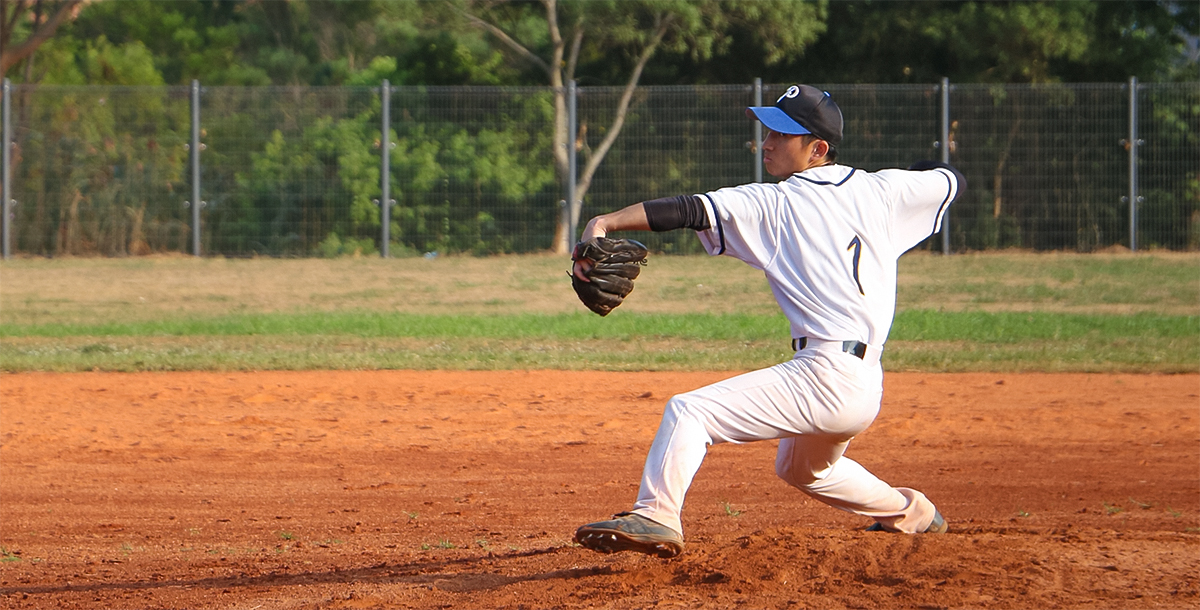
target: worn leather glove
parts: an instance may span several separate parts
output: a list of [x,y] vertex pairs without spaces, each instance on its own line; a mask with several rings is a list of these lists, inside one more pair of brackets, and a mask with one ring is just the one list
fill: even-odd
[[648,249],[641,243],[635,240],[598,237],[576,244],[571,259],[576,262],[588,261],[580,268],[589,281],[581,280],[575,273],[571,273],[573,288],[582,302],[595,313],[605,316],[622,303],[634,288],[634,283],[647,259]]

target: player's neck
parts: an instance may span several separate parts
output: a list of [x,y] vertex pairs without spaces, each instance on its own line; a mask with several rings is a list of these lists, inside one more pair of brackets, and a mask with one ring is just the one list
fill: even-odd
[[831,166],[835,164],[832,160],[824,159],[817,162],[812,165],[806,167],[793,173],[800,173],[822,167]]

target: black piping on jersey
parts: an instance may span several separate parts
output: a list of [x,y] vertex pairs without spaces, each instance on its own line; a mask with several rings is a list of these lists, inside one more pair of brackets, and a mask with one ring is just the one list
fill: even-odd
[[835,183],[834,182],[813,180],[805,177],[799,174],[793,174],[794,177],[801,179],[816,185],[825,186],[832,186],[839,187],[846,183],[857,170],[857,168],[851,168],[849,173],[840,181]]
[[908,169],[914,171],[924,171],[940,169],[950,172],[950,174],[942,173],[949,183],[948,193],[946,198],[942,203],[935,218],[935,224],[930,234],[936,233],[941,225],[946,206],[956,200],[967,187],[966,180],[962,173],[953,166],[947,163],[928,160],[922,160],[911,165]]
[[956,185],[954,180],[944,172],[939,172],[948,180],[948,189],[947,196],[940,205],[935,219],[935,223],[930,235],[937,233],[942,223],[943,215],[947,206],[953,199],[956,194],[955,189]]
[[713,218],[715,222],[720,245],[718,255],[724,254],[726,250],[726,246],[722,222],[714,201],[712,199],[708,194],[702,195],[707,199],[712,209]]

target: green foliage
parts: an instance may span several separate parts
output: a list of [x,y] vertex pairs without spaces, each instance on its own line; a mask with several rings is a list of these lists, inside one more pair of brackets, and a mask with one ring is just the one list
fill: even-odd
[[[952,136],[958,145],[949,159],[967,175],[968,189],[950,210],[951,245],[959,250],[1013,247],[1087,252],[1116,244],[1129,245],[1128,185],[1128,153],[1113,140],[1128,133],[1127,117],[1116,114],[1098,115],[1088,110],[1103,106],[1127,109],[1128,87],[1114,83],[1091,85],[956,85],[952,97]],[[1188,226],[1200,200],[1187,197],[1187,176],[1194,175],[1200,114],[1196,88],[1171,83],[1139,88],[1140,133],[1146,140],[1138,149],[1140,181],[1139,247],[1187,248]]]
[[[31,58],[10,72],[17,82],[133,86],[204,82],[204,251],[231,254],[309,255],[328,252],[331,236],[358,249],[379,234],[378,100],[365,91],[385,80],[409,90],[394,110],[392,234],[401,253],[526,251],[551,246],[566,165],[551,142],[560,115],[550,92],[495,93],[500,116],[488,125],[424,85],[545,85],[552,41],[541,2],[387,1],[237,2],[127,0],[89,3]],[[1163,170],[1165,178],[1144,184],[1140,245],[1170,248],[1200,248],[1200,178],[1192,155],[1200,125],[1194,82],[1196,63],[1182,54],[1184,34],[1195,33],[1200,17],[1196,2],[842,2],[675,0],[563,0],[556,5],[564,42],[580,41],[579,63],[555,65],[588,85],[624,84],[640,54],[664,35],[641,83],[747,82],[756,75],[782,82],[932,82],[944,74],[957,83],[1050,83],[1075,80],[1180,79],[1182,91],[1141,100],[1155,127],[1143,149],[1142,166]],[[28,92],[16,100],[19,127],[17,250],[37,254],[127,254],[188,250],[189,210],[186,98],[176,91]],[[1078,92],[1048,85],[1029,93],[998,86],[962,107],[961,146],[952,160],[966,170],[973,189],[950,211],[956,249],[1015,247],[1088,251],[1125,240],[1128,214],[1113,186],[1124,160],[1112,141],[1121,118],[1083,116],[1093,103]],[[606,211],[649,196],[694,192],[749,180],[753,169],[744,153],[745,131],[719,133],[713,109],[743,104],[744,94],[687,115],[676,98],[665,100],[637,92],[624,126],[656,144],[619,139],[595,179],[587,211]],[[582,106],[581,157],[586,161],[611,128],[616,97],[598,92]],[[547,65],[515,52],[463,16],[463,10],[484,16]],[[700,251],[694,236],[680,233],[649,237],[655,247],[672,254]],[[280,90],[217,91],[221,85],[348,85],[346,90]],[[1032,121],[1082,121],[1087,138],[1057,136]],[[1011,113],[1013,122],[965,114],[990,103],[989,111]],[[1050,153],[1018,162],[1007,154],[1024,146]],[[873,125],[848,116],[848,126],[869,133]],[[644,171],[651,160],[664,170]]]
[[[345,84],[351,86],[380,86],[385,79],[394,79],[397,73],[397,62],[395,57],[376,57],[371,60],[367,67],[348,76]],[[392,82],[393,85],[398,83]]]
[[1086,28],[1095,10],[1095,3],[1066,2],[1056,3],[983,3],[967,2],[956,11],[937,14],[928,22],[924,30],[932,43],[946,48],[957,61],[976,67],[976,78],[988,82],[1046,82],[1051,80],[1050,62],[1057,59],[1076,60],[1084,54],[1089,44]]
[[1145,80],[1195,80],[1197,61],[1184,55],[1184,33],[1197,33],[1199,8],[1195,2],[1112,1],[1100,2],[874,2],[866,1],[832,2],[828,5],[828,30],[803,57],[759,69],[753,62],[754,53],[741,53],[741,61],[698,67],[732,76],[747,68],[771,82],[790,82],[797,79],[825,83],[931,83],[944,76],[955,82],[1031,83],[1040,82],[1122,82],[1133,74]]
[[[212,249],[228,253],[249,252],[278,255],[336,255],[355,251],[376,252],[380,221],[379,95],[375,92],[361,91],[307,92],[302,102],[270,119],[287,125],[288,130],[274,129],[262,143],[246,147],[243,134],[253,123],[261,130],[265,121],[234,116],[212,140],[222,142],[212,164],[230,173],[238,188],[215,212]],[[393,93],[393,112],[421,113],[394,121],[395,129],[390,135],[391,198],[396,202],[391,212],[391,234],[404,252],[470,252],[481,254],[513,251],[519,245],[501,222],[532,224],[537,217],[535,196],[554,187],[553,169],[537,160],[549,154],[545,134],[527,125],[545,125],[546,94],[505,96],[506,111],[491,124],[471,124],[468,116],[446,115],[424,90],[406,89]],[[379,61],[377,68],[388,71],[392,62]],[[309,117],[297,122],[288,115]]]
[[[702,65],[716,58],[731,57],[747,47],[767,66],[803,54],[825,29],[824,19],[826,12],[825,3],[770,0],[751,2],[727,2],[708,0],[652,0],[631,2],[619,1],[580,1],[559,3],[559,21],[567,39],[582,31],[579,73],[598,84],[619,85],[627,81],[633,59],[651,43],[657,27],[664,27],[666,32],[658,52],[668,65],[681,61]],[[522,33],[518,39],[534,50],[544,50],[548,42],[545,38],[544,26],[532,27],[529,22],[545,21],[540,7],[526,7],[522,20],[517,19],[512,8],[504,7],[507,13],[487,12],[505,31]],[[668,77],[671,68],[655,66],[657,59],[647,69],[645,83],[705,82],[683,75]],[[744,70],[734,82],[746,82]]]
[[401,242],[421,252],[470,252],[478,254],[518,251],[520,244],[513,239],[520,233],[502,230],[506,226],[521,225],[535,229],[556,184],[553,167],[548,161],[550,143],[545,128],[550,110],[549,92],[497,96],[496,103],[503,104],[496,123],[474,125],[471,117],[442,112],[439,107],[443,100],[417,89],[400,92],[398,104],[412,115],[399,122],[392,138],[396,145],[391,152],[392,194],[397,202],[393,215],[401,231],[394,233]]
[[[1149,133],[1141,132],[1147,139],[1138,152],[1143,173],[1151,169],[1163,172],[1163,177],[1141,187],[1144,200],[1139,213],[1139,241],[1142,247],[1157,247],[1177,249],[1200,249],[1200,171],[1194,151],[1200,151],[1200,88],[1193,83],[1159,85],[1149,94],[1141,95],[1142,109],[1153,117],[1153,128]],[[1174,151],[1193,151],[1191,155]]]
[[[623,84],[631,60],[656,24],[668,19],[671,32],[642,80],[648,84],[743,83],[757,75],[769,82],[932,82],[945,75],[955,82],[1114,82],[1135,74],[1144,79],[1195,81],[1196,59],[1185,56],[1184,36],[1200,29],[1200,10],[1195,2],[1116,0],[1104,2],[949,2],[638,0],[560,0],[557,6],[565,40],[585,29],[578,72],[593,84]],[[59,50],[38,50],[29,81],[62,83],[75,57],[61,52],[63,45],[79,49],[104,37],[118,48],[137,43],[148,51],[158,74],[135,84],[184,84],[196,77],[208,85],[329,84],[376,84],[371,75],[398,85],[543,84],[545,73],[526,61],[504,61],[506,50],[463,20],[459,8],[481,13],[537,55],[548,57],[549,36],[541,3],[393,0],[278,2],[237,2],[126,0],[87,3],[77,18],[61,27],[52,42]],[[397,68],[381,73],[373,64],[378,58],[393,58]],[[24,34],[25,20],[16,20],[17,35]],[[20,68],[10,75],[21,81],[26,73]]]
[[47,74],[43,82],[48,84],[163,85],[163,79],[154,64],[154,58],[150,50],[140,41],[131,41],[120,44],[111,43],[106,36],[101,35],[94,39],[84,40],[66,38],[52,39],[39,50],[57,67],[55,71]]
[[[390,78],[393,84],[499,84],[506,72],[499,66],[500,58],[475,35],[454,33],[437,26],[442,9],[433,3],[399,0],[348,2],[325,1],[252,3],[191,1],[124,0],[120,2],[89,3],[74,22],[61,29],[59,38],[84,41],[106,36],[118,45],[138,41],[151,50],[162,81],[182,84],[198,78],[207,85],[330,84],[379,84],[370,77]],[[390,57],[403,67],[380,74],[374,60]],[[39,60],[35,71],[53,73],[59,62]]]
[[1190,2],[1121,0],[1092,3],[1096,6],[1087,27],[1089,44],[1085,52],[1075,60],[1054,62],[1053,68],[1066,82],[1102,82],[1123,80],[1130,76],[1137,76],[1141,79],[1180,82],[1194,82],[1199,68],[1194,50],[1189,57],[1184,36],[1195,37],[1200,30],[1200,3]]
[[[378,101],[374,105],[346,118],[320,116],[301,128],[296,137],[285,137],[281,130],[275,129],[261,152],[250,151],[250,164],[246,171],[235,171],[239,207],[260,220],[255,224],[257,245],[250,248],[268,253],[309,254],[313,246],[328,256],[330,238],[338,240],[337,234],[348,236],[355,249],[362,240],[371,241],[379,224],[378,210],[372,200],[379,193],[380,171],[379,162],[370,144],[378,132]],[[321,180],[314,185],[313,176],[332,176],[334,180]]]
[[[65,89],[47,87],[19,94],[24,113],[37,123],[49,126],[49,131],[20,133],[18,144],[24,162],[16,166],[17,198],[28,205],[18,206],[14,237],[19,250],[46,255],[87,254],[123,255],[182,249],[185,211],[177,205],[163,207],[161,201],[179,202],[186,154],[181,135],[186,127],[186,108],[170,99],[166,90],[155,90],[144,96],[127,89]],[[119,77],[129,54],[110,54],[116,47],[93,48],[79,57],[82,69],[113,70],[114,77]]]
[[372,59],[366,68],[356,71],[350,68],[348,60],[339,60],[337,64],[340,72],[344,71],[346,75],[344,83],[348,85],[380,85],[385,78],[393,85],[455,85],[465,83],[480,85],[496,85],[501,84],[503,58],[499,52],[485,50],[482,54],[468,46],[447,31],[415,34],[409,47],[401,52],[400,58],[389,56],[379,56]]
[[370,239],[359,239],[349,238],[342,240],[336,232],[331,232],[327,238],[319,243],[317,247],[317,253],[324,258],[335,258],[339,256],[348,255],[356,256],[377,254],[376,243]]

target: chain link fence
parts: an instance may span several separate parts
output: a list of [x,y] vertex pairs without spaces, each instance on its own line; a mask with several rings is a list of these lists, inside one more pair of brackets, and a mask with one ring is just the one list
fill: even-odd
[[[584,191],[581,220],[643,200],[752,182],[760,176],[755,125],[742,111],[755,102],[756,86],[644,87],[635,90],[622,129],[598,167],[588,168],[612,125],[622,89],[577,87],[574,148],[581,184],[570,190],[554,158],[555,91],[547,88],[390,87],[388,138],[382,138],[382,89],[365,87],[211,87],[200,90],[198,138],[193,142],[193,100],[189,87],[16,86],[7,87],[9,156],[4,254],[48,256],[79,255],[122,256],[169,252],[197,253],[230,256],[329,256],[380,253],[384,234],[392,257],[438,252],[486,254],[542,251],[551,248],[567,197]],[[967,175],[969,190],[950,211],[947,238],[933,237],[921,248],[962,251],[1002,248],[1087,251],[1114,247],[1200,249],[1200,88],[1195,84],[1139,84],[1003,85],[949,85],[949,109],[943,107],[942,85],[827,85],[847,119],[839,162],[868,170],[906,166],[917,160],[948,158]],[[699,252],[699,242],[690,232],[641,235],[658,252]],[[759,96],[769,105],[787,85],[764,84]],[[942,114],[948,109],[948,139],[942,143]],[[389,197],[382,202],[383,180],[388,179]]]

